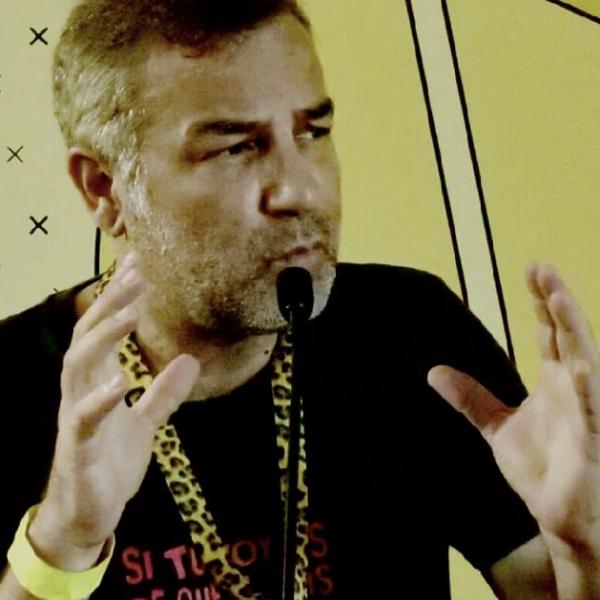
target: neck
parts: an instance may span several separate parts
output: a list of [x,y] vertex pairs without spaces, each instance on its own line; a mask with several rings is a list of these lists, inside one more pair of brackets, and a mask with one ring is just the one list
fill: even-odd
[[268,364],[277,339],[277,334],[269,334],[234,338],[183,326],[165,323],[156,319],[146,311],[141,310],[140,324],[136,331],[138,341],[148,367],[155,374],[159,372],[173,359],[181,353],[191,354],[198,360],[201,367],[201,374],[189,399],[202,399],[224,395],[244,384]]

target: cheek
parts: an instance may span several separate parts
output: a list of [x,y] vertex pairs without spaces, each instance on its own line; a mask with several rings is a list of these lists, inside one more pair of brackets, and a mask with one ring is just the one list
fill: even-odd
[[320,176],[320,182],[323,188],[331,198],[332,203],[340,203],[341,185],[340,165],[334,143],[331,142],[324,146],[316,158],[316,162]]
[[241,222],[249,212],[257,207],[260,187],[258,170],[249,166],[242,168],[233,161],[229,163],[223,161],[205,170],[201,177],[188,183],[182,197],[183,204],[191,211],[202,210],[206,215],[206,219],[223,224]]
[[171,215],[172,220],[176,222],[181,233],[181,242],[185,243],[201,252],[211,251],[226,255],[245,241],[248,227],[244,228],[243,213],[230,202],[224,202],[221,196],[188,204],[185,209]]
[[170,215],[171,219],[186,224],[186,229],[192,228],[196,230],[208,230],[233,224],[239,219],[244,183],[226,167],[221,169],[212,168],[199,171],[182,174],[177,186],[162,190],[154,196],[156,208],[162,212]]
[[327,215],[330,220],[339,222],[341,218],[341,210],[342,206],[341,199],[341,184],[339,170],[331,167],[322,172],[319,184],[322,199],[322,209]]

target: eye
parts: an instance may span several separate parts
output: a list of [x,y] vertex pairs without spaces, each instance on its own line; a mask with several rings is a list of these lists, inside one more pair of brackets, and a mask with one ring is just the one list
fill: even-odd
[[328,136],[331,132],[331,127],[313,126],[309,126],[298,135],[299,139],[306,140],[313,140]]
[[255,149],[253,143],[244,142],[232,146],[224,150],[222,153],[231,156],[235,156],[241,154],[246,151]]
[[232,145],[211,150],[187,150],[184,155],[186,162],[193,164],[220,159],[226,159],[230,157],[235,157],[247,155],[251,155],[262,150],[263,144],[258,140],[249,139]]
[[229,147],[222,151],[222,154],[229,156],[237,156],[247,152],[252,152],[261,151],[264,145],[259,139],[255,139],[253,140],[247,140],[234,145]]

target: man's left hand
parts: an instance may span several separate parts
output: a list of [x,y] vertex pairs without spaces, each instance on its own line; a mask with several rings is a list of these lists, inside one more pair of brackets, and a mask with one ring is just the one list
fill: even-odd
[[468,375],[446,366],[436,366],[429,372],[428,381],[433,388],[476,426],[492,448],[498,466],[509,483],[521,497],[538,523],[543,536],[550,541],[549,549],[567,548],[575,554],[590,554],[592,564],[600,564],[600,357],[591,329],[571,294],[552,267],[532,265],[527,270],[527,280],[540,326],[539,343],[542,362],[538,386],[518,408],[507,407],[486,389]]

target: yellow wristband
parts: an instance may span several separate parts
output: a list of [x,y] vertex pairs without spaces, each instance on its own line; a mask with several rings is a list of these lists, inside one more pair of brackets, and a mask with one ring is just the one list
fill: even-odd
[[24,516],[15,535],[13,542],[7,553],[8,561],[16,578],[22,587],[30,593],[43,600],[81,600],[89,597],[100,584],[112,556],[114,548],[114,535],[110,540],[108,549],[102,550],[106,557],[97,565],[86,571],[80,572],[65,572],[50,566],[37,556],[27,537],[27,531],[30,521],[37,507],[33,507]]

